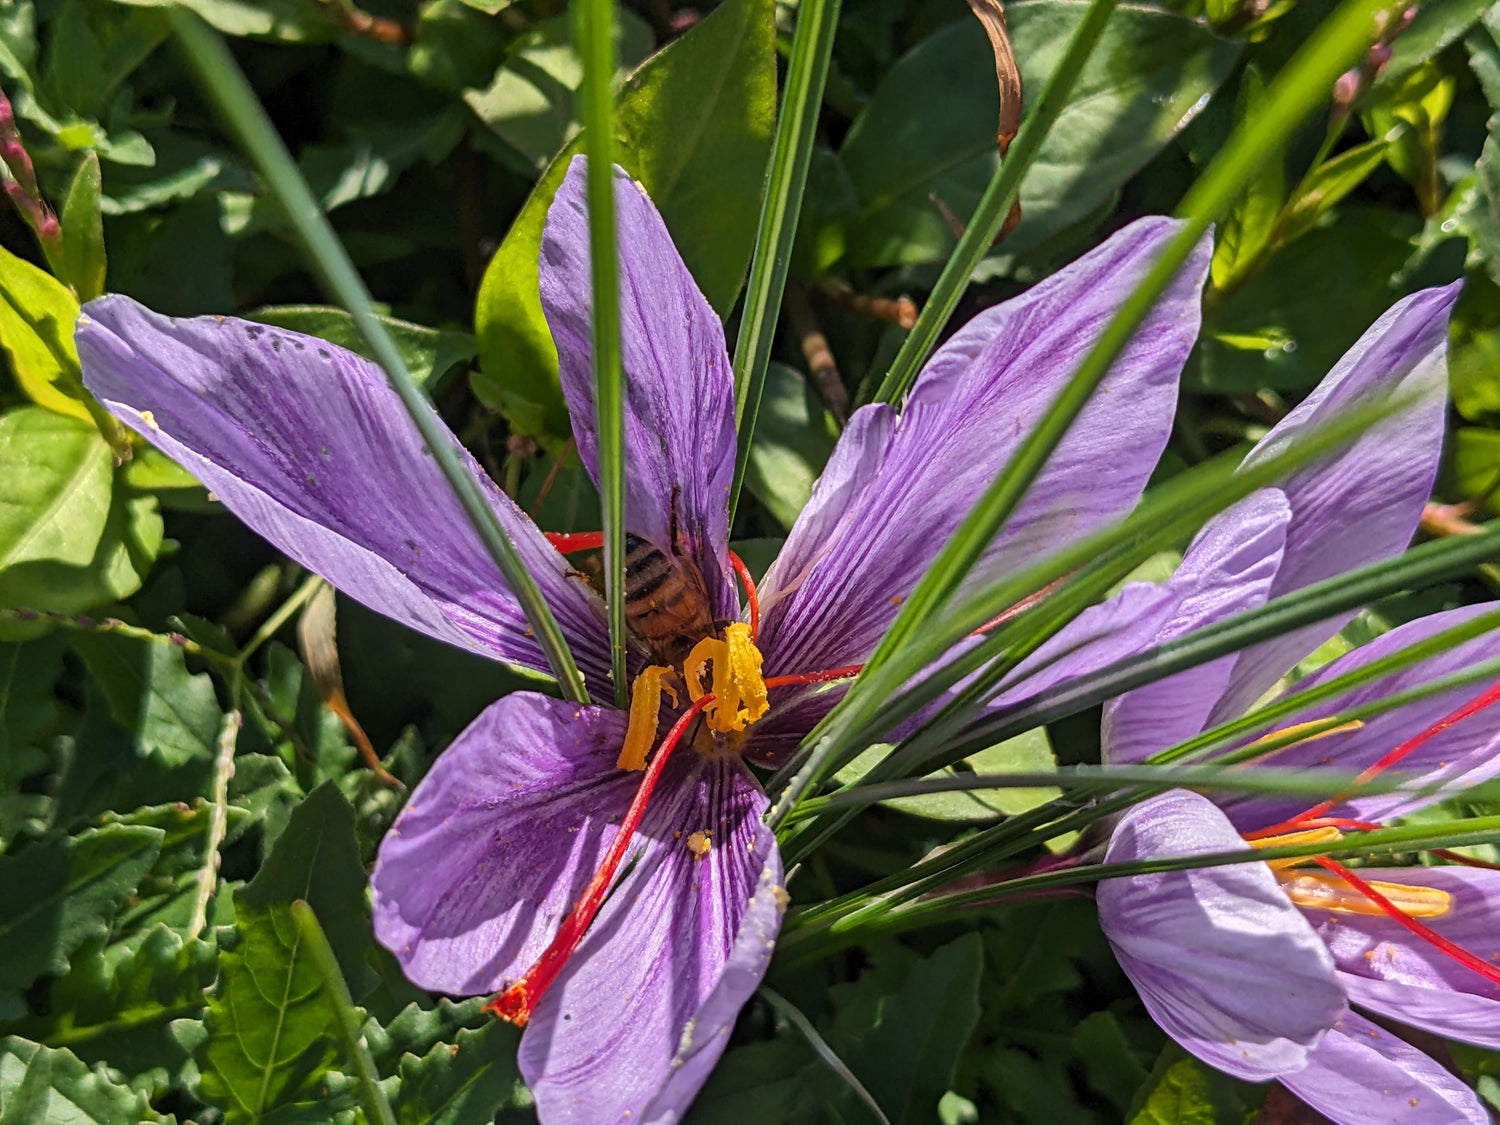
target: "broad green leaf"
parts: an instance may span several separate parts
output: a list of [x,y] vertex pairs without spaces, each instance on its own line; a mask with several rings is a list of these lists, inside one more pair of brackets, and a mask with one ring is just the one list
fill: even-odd
[[0,901],[8,904],[0,923],[0,946],[6,953],[0,960],[0,990],[28,987],[39,975],[66,971],[71,953],[86,941],[106,934],[119,906],[135,892],[140,881],[156,859],[164,833],[149,827],[116,825],[85,831],[70,837],[55,837],[0,858]]
[[[979,22],[965,18],[928,37],[892,67],[849,132],[840,153],[860,201],[860,212],[847,226],[847,264],[857,266],[912,264],[944,259],[957,241],[944,208],[961,223],[969,219],[999,160],[994,133],[998,99],[989,44]],[[1179,14],[1134,4],[1120,5],[1021,189],[1022,220],[1003,246],[1008,253],[1021,253],[1094,212],[1190,121],[1229,72],[1240,47],[1216,38],[1200,22]],[[1028,98],[1045,85],[1084,9],[1068,0],[1020,0],[1005,7],[1012,43]]]
[[[1334,220],[1316,228],[1282,250],[1207,317],[1199,343],[1184,375],[1184,385],[1193,390],[1229,394],[1253,392],[1261,388],[1302,389],[1315,385],[1373,321],[1403,294],[1392,279],[1407,260],[1417,223],[1411,216],[1384,210],[1344,207]],[[1327,293],[1339,293],[1339,301],[1326,300]]]
[[1128,1125],[1241,1125],[1255,1113],[1263,1089],[1238,1081],[1208,1067],[1173,1045],[1164,1051],[1148,1081],[1139,1094],[1137,1105],[1128,1118]]
[[105,288],[106,260],[101,211],[101,175],[97,153],[87,152],[74,177],[62,212],[63,268],[62,279],[70,285],[80,302],[86,302],[102,294]]
[[1484,497],[1484,507],[1492,513],[1500,510],[1500,439],[1500,431],[1479,427],[1459,427],[1453,435],[1453,468],[1458,492],[1464,497]]
[[122,84],[165,38],[169,29],[159,13],[120,5],[96,6],[84,0],[62,0],[50,15],[48,45],[38,91],[48,104],[87,120],[104,121],[111,117],[111,103]]
[[459,1125],[492,1120],[498,1110],[512,1098],[520,1076],[514,1059],[518,1037],[514,1028],[492,1018],[478,1029],[460,1029],[450,1042],[438,1042],[422,1057],[409,1053],[402,1058],[397,1073],[400,1084],[391,1104],[400,1125]]
[[118,1083],[102,1067],[91,1069],[69,1050],[57,1049],[17,1037],[0,1038],[0,1123],[7,1125],[118,1125],[164,1120],[150,1105],[145,1094]]
[[[216,30],[230,36],[263,38],[291,43],[310,43],[325,42],[336,37],[340,30],[338,20],[328,6],[312,0],[189,0],[185,5]],[[174,5],[178,0],[121,0],[121,2],[147,8]]]
[[172,1083],[181,1081],[191,1062],[167,1030],[169,1021],[200,1015],[206,1003],[205,990],[212,984],[216,969],[216,948],[209,942],[183,938],[164,925],[156,925],[138,943],[95,946],[73,956],[70,970],[53,983],[47,996],[46,1013],[6,1027],[14,1033],[75,1051],[87,1065],[106,1065],[126,1075],[132,1086],[149,1091],[163,1091]]
[[[389,317],[378,317],[391,334],[414,378],[433,394],[452,368],[473,358],[476,352],[475,338],[467,333],[434,329]],[[371,359],[369,346],[354,324],[351,314],[333,306],[289,305],[263,307],[249,314],[249,319],[318,337]]]
[[297,809],[254,880],[234,893],[235,921],[220,958],[219,977],[209,1002],[208,1038],[199,1055],[203,1095],[223,1109],[228,1123],[269,1121],[275,1111],[309,1111],[328,1096],[324,1084],[340,1053],[323,979],[307,955],[290,912],[291,902],[304,899],[329,926],[328,935],[347,980],[363,982],[370,976],[363,959],[370,941],[364,874],[355,842],[353,811],[331,782],[314,791]]
[[1383,137],[1348,149],[1319,166],[1299,187],[1298,195],[1291,203],[1282,239],[1289,242],[1310,230],[1328,210],[1339,202],[1363,182],[1385,159],[1391,143]]
[[[958,1061],[980,1015],[978,990],[983,958],[981,940],[971,932],[916,963],[899,990],[879,996],[874,1003],[839,1007],[839,1020],[827,1039],[895,1125],[928,1125],[934,1118],[939,1100],[952,1085]],[[856,985],[839,987],[852,991],[867,985],[864,977]]]
[[807,502],[837,439],[837,428],[818,395],[799,371],[774,361],[768,366],[755,435],[746,474],[746,485],[784,527],[790,528]]
[[1445,48],[1463,36],[1493,5],[1493,0],[1428,0],[1415,7],[1415,17],[1410,25],[1396,37],[1392,45],[1391,57],[1374,84],[1377,91],[1400,83],[1411,70],[1433,58]]
[[30,405],[0,415],[0,604],[72,613],[130,595],[138,589],[162,542],[162,523],[154,498],[116,485],[110,450],[91,423]]
[[1500,287],[1488,275],[1475,271],[1468,276],[1450,320],[1450,346],[1448,360],[1450,389],[1456,409],[1468,422],[1500,423]]
[[73,343],[74,327],[79,311],[79,301],[64,284],[36,267],[0,247],[0,343],[9,357],[11,369],[23,392],[36,403],[52,411],[87,421],[90,416],[80,400],[83,393],[77,354]]
[[[709,303],[723,317],[734,305],[751,253],[774,116],[775,86],[773,5],[766,0],[730,0],[640,67],[619,93],[616,119],[619,163],[642,183],[664,218],[681,254]],[[576,138],[546,169],[487,268],[474,312],[481,364],[472,386],[484,403],[506,410],[514,429],[548,440],[563,439],[571,431],[558,382],[556,351],[542,313],[538,291],[540,243],[547,210],[577,148]]]
[[[485,89],[465,90],[463,100],[487,126],[527,158],[540,172],[580,128],[576,99],[582,78],[582,63],[574,43],[571,16],[566,14],[544,21],[525,33],[510,50],[505,62]],[[619,9],[617,56],[622,75],[642,62],[652,50],[652,33],[648,24],[627,9]]]
[[[830,1083],[822,1063],[809,1060],[810,1053],[805,1043],[784,1035],[775,1040],[731,1047],[722,1057],[684,1117],[684,1125],[753,1125],[801,1120],[794,1114],[799,1105],[805,1109],[815,1093]],[[821,1110],[824,1098],[815,1098]]]
[[[1211,276],[1214,286],[1220,289],[1232,288],[1252,267],[1269,242],[1286,199],[1285,160],[1279,156],[1266,162],[1252,180],[1223,223],[1216,240],[1211,266]],[[1264,104],[1265,81],[1258,68],[1251,64],[1245,68],[1235,109],[1235,118],[1240,121],[1251,119],[1261,112]]]
[[181,649],[153,642],[112,636],[81,635],[73,643],[105,693],[114,719],[132,735],[140,753],[160,759],[169,768],[212,759],[222,716],[209,674],[188,672]]

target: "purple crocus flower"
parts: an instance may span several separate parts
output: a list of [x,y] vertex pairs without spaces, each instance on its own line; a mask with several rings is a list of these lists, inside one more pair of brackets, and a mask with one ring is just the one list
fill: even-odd
[[[1463,949],[1483,961],[1500,962],[1500,873],[1480,870],[1364,868],[1356,877],[1427,931],[1421,935],[1386,913],[1346,877],[1298,866],[1245,864],[1104,880],[1097,889],[1101,925],[1155,1020],[1198,1058],[1243,1079],[1278,1079],[1317,1109],[1340,1123],[1489,1121],[1475,1094],[1427,1056],[1349,1009],[1349,1002],[1393,1019],[1490,1046],[1500,1045],[1500,978],[1460,963]],[[1329,414],[1396,390],[1412,397],[1406,409],[1371,428],[1351,447],[1243,500],[1200,532],[1168,587],[1180,594],[1180,608],[1158,639],[1167,640],[1320,579],[1400,552],[1415,530],[1438,466],[1446,395],[1446,324],[1458,287],[1414,294],[1381,317],[1312,394],[1251,452],[1252,460],[1290,442]],[[1500,712],[1471,686],[1449,689],[1275,751],[1265,760],[1282,769],[1382,772],[1418,783],[1469,784],[1500,774]],[[1131,692],[1106,704],[1102,731],[1106,761],[1135,762],[1249,710],[1295,663],[1342,627],[1343,618],[1321,623]],[[1180,790],[1141,802],[1120,819],[1105,856],[1111,862],[1227,851],[1279,831],[1370,824],[1415,810],[1439,798],[1401,793],[1353,797],[1310,810],[1291,798],[1229,795],[1212,800]],[[1500,642],[1490,633],[1298,713],[1308,723],[1439,679],[1500,653]],[[1496,608],[1492,603],[1431,615],[1400,626],[1297,683],[1307,690]]]
[[[856,412],[761,590],[759,632],[751,637],[729,569],[727,499],[735,455],[733,386],[722,332],[644,191],[616,170],[628,479],[626,526],[647,545],[700,571],[714,616],[732,623],[709,637],[717,696],[722,663],[745,705],[710,712],[712,735],[650,765],[658,784],[632,836],[620,833],[628,805],[646,791],[625,747],[628,731],[645,729],[647,743],[689,711],[689,700],[637,707],[656,687],[692,689],[691,666],[663,667],[638,643],[631,650],[632,713],[519,691],[490,706],[437,760],[382,843],[373,877],[375,931],[417,985],[447,994],[503,993],[527,1022],[519,1060],[544,1122],[665,1122],[678,1119],[722,1051],[737,1013],[766,970],[786,898],[775,840],[762,821],[767,801],[745,761],[773,762],[833,704],[838,687],[783,686],[804,674],[861,663],[938,549],[1033,424],[1177,227],[1168,219],[1142,219],[1030,291],[975,318],[934,355],[902,410],[873,405]],[[510,664],[546,671],[525,620],[378,368],[314,338],[221,317],[172,321],[118,296],[88,304],[76,335],[88,387],[109,409],[190,470],[230,509],[288,554],[355,598],[420,631]],[[1207,242],[1144,323],[975,574],[978,582],[1122,514],[1134,505],[1169,435],[1181,367],[1197,333]],[[589,268],[583,162],[575,160],[549,212],[541,252],[541,294],[583,463],[597,473],[590,361]],[[595,698],[609,698],[607,630],[601,601],[535,526],[468,461],[553,609]],[[559,950],[556,934],[619,836],[631,862],[573,947]],[[1152,620],[1122,617],[1100,632],[1143,637]],[[531,973],[542,961],[559,972],[549,984]]]

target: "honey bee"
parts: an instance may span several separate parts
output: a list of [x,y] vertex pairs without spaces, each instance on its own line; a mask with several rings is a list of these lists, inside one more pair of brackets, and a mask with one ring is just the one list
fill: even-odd
[[627,624],[633,635],[645,645],[655,662],[679,668],[699,640],[714,634],[716,625],[706,584],[698,567],[691,559],[674,551],[670,553],[635,535],[626,533],[625,614]]

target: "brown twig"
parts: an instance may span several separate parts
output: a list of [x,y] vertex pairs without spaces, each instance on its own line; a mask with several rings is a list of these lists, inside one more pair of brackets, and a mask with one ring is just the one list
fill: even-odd
[[819,326],[805,291],[800,285],[792,284],[786,289],[786,304],[792,327],[815,384],[827,407],[842,426],[848,419],[849,398],[827,340]]
[[919,313],[916,304],[905,295],[896,298],[874,297],[858,293],[842,281],[830,278],[818,282],[817,289],[820,294],[855,313],[895,324],[909,332],[915,324]]

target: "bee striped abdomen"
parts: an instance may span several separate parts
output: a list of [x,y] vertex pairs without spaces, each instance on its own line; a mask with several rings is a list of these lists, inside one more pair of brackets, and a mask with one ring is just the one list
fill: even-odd
[[638,536],[626,534],[625,614],[630,628],[659,661],[678,667],[697,641],[713,632],[714,620],[705,583],[697,567],[688,558],[668,553]]

